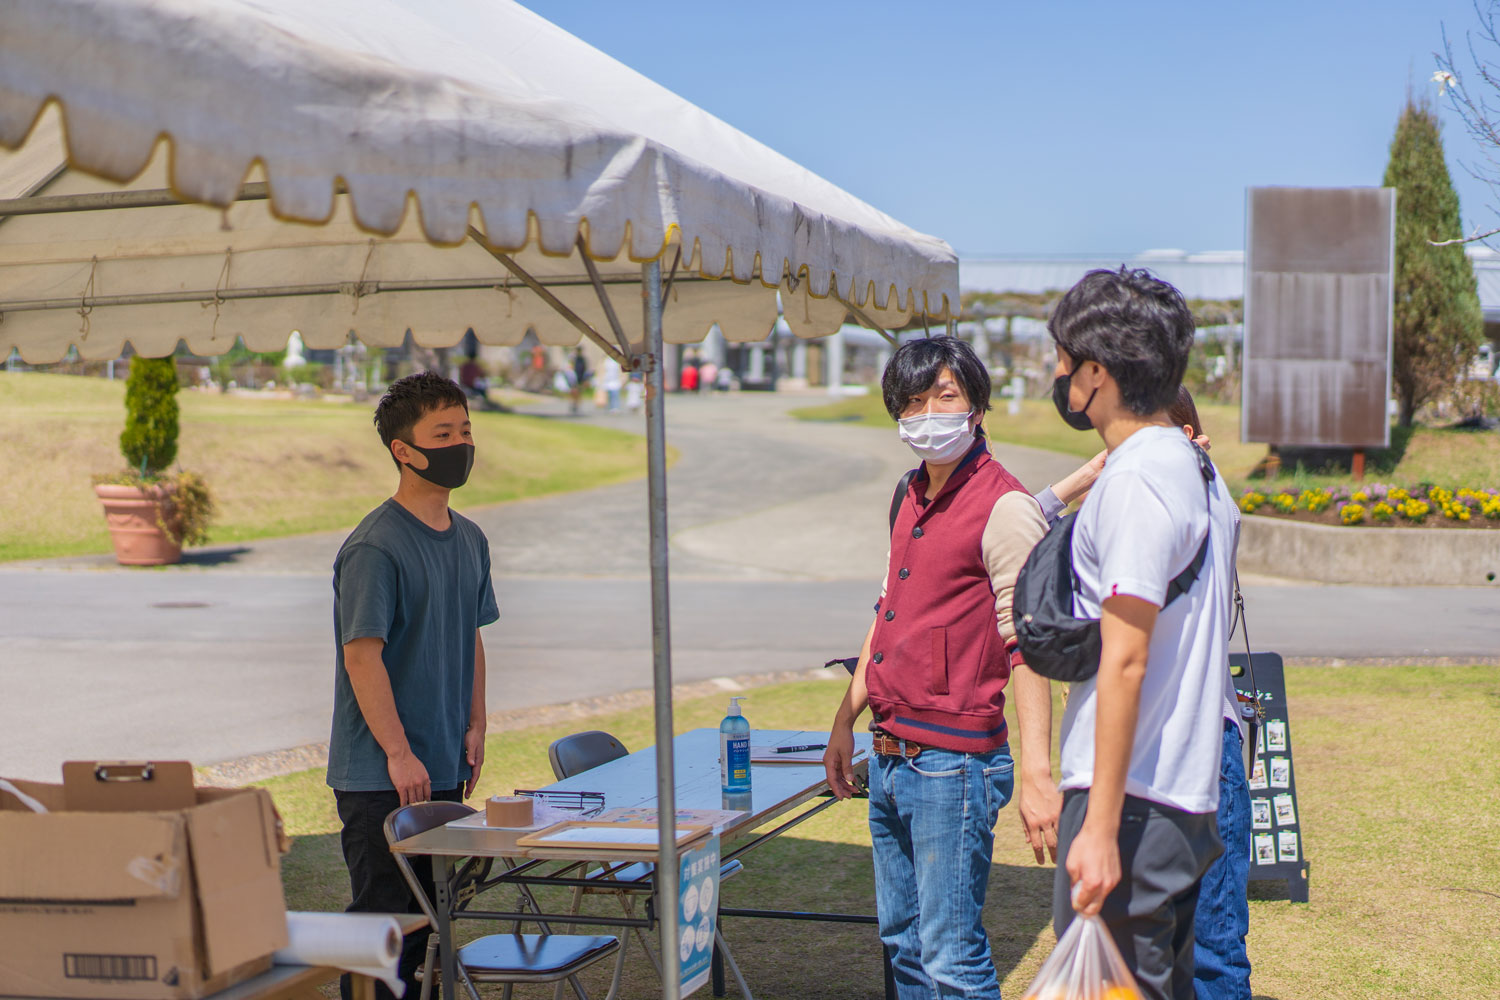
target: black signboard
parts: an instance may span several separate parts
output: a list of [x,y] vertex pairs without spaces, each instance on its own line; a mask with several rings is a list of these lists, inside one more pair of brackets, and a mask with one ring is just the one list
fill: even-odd
[[[1251,834],[1250,880],[1285,880],[1291,902],[1308,902],[1308,868],[1301,829],[1302,813],[1297,798],[1292,736],[1290,728],[1283,663],[1279,653],[1253,653],[1253,677],[1266,718],[1258,731],[1250,776]],[[1236,688],[1247,697],[1254,695],[1246,654],[1230,654],[1230,666]]]

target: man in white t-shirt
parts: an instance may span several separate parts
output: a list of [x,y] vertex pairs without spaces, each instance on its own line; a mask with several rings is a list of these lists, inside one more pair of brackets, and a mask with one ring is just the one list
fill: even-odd
[[[1071,689],[1062,727],[1058,873],[1055,884],[1053,925],[1060,936],[1076,913],[1102,915],[1146,998],[1186,1000],[1193,997],[1193,924],[1200,879],[1223,848],[1215,829],[1224,707],[1231,695],[1227,659],[1234,537],[1233,500],[1208,460],[1167,417],[1184,373],[1193,336],[1192,317],[1179,291],[1144,270],[1091,271],[1062,298],[1048,323],[1059,353],[1053,397],[1063,418],[1077,430],[1097,429],[1109,452],[1103,471],[1079,513],[1072,540],[1073,564],[1080,583],[1073,613],[1099,619],[1102,645],[1098,673]],[[1208,539],[1196,577],[1190,572]]]

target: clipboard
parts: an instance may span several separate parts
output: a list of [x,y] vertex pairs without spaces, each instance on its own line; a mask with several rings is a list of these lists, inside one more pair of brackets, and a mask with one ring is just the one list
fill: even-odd
[[[519,837],[516,842],[518,847],[530,847],[617,851],[622,850],[656,851],[659,845],[658,826],[656,822],[600,822],[596,820],[579,819],[563,821]],[[676,826],[677,834],[676,843],[680,847],[707,836],[713,831],[710,825],[680,824]]]

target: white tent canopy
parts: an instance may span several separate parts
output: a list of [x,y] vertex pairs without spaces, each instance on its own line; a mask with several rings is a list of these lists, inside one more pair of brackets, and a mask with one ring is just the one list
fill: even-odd
[[[0,5],[0,151],[0,216],[0,358],[17,350],[33,364],[58,360],[73,346],[85,358],[115,358],[127,342],[141,355],[169,355],[180,338],[200,354],[223,353],[241,336],[253,350],[279,349],[295,327],[310,347],[341,346],[352,331],[370,345],[397,344],[408,327],[425,346],[453,345],[470,326],[484,343],[516,344],[530,328],[555,345],[586,337],[646,377],[655,726],[661,841],[655,888],[669,901],[677,892],[666,509],[663,343],[700,341],[715,322],[731,340],[761,340],[775,325],[778,293],[789,328],[802,337],[833,333],[851,312],[866,326],[889,329],[919,314],[936,323],[956,312],[958,261],[945,242],[914,232],[507,0],[468,5],[461,38],[385,0],[5,0]],[[662,955],[677,954],[677,909],[658,908]],[[442,947],[444,993],[454,991],[452,941]],[[663,998],[680,995],[676,963],[663,967]]]
[[[464,6],[465,37],[459,38],[384,0],[10,0],[0,10],[0,144],[20,151],[0,156],[0,196],[41,195],[0,208],[0,357],[16,348],[29,363],[56,360],[74,345],[84,357],[114,357],[127,341],[142,354],[168,354],[181,337],[195,353],[222,353],[241,335],[253,349],[278,348],[293,327],[314,347],[342,345],[351,329],[371,345],[398,343],[408,327],[425,346],[452,345],[469,326],[487,344],[515,344],[532,328],[547,343],[574,343],[579,329],[491,254],[501,250],[598,332],[610,330],[582,251],[607,286],[625,339],[642,340],[637,295],[641,261],[659,260],[672,283],[663,329],[668,342],[697,342],[715,322],[733,340],[761,340],[775,322],[777,290],[793,332],[813,337],[836,330],[851,307],[868,324],[889,329],[919,315],[943,321],[957,302],[957,263],[948,245],[897,222],[519,6],[502,0]],[[122,186],[228,207],[222,214],[190,206],[18,215],[87,205],[75,196],[119,192]]]

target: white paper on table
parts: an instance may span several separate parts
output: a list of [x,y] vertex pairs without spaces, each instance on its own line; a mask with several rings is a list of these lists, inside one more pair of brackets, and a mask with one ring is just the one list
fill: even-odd
[[273,963],[285,965],[328,966],[379,979],[399,998],[404,995],[405,985],[399,978],[397,967],[402,947],[402,935],[395,917],[383,914],[287,912],[289,945],[273,954]]
[[[774,745],[751,747],[750,756],[751,763],[764,764],[781,764],[822,765],[825,750],[820,748],[816,750],[784,753],[778,753]],[[852,756],[851,763],[857,762],[863,758],[866,751],[862,748],[856,748]]]

